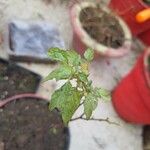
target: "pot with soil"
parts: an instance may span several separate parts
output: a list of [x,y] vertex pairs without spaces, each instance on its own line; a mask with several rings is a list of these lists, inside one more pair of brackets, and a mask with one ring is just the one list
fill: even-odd
[[150,126],[150,48],[146,49],[143,54],[139,58],[135,66],[131,72],[124,78],[116,88],[113,93],[113,103],[116,110],[121,117],[127,121],[135,123],[144,124],[149,124]]
[[73,28],[74,35],[73,36],[73,47],[78,50],[80,54],[83,54],[85,49],[88,47],[93,48],[97,54],[104,55],[102,56],[117,57],[122,56],[129,52],[131,45],[131,39],[132,37],[130,31],[127,26],[122,19],[117,16],[113,15],[111,11],[107,8],[96,3],[86,2],[80,2],[82,3],[75,4],[71,9],[71,20]]
[[0,150],[34,150],[64,150],[68,149],[69,135],[68,129],[64,127],[64,125],[59,114],[56,110],[50,113],[48,107],[48,101],[44,100],[37,96],[32,95],[28,96],[22,96],[22,98],[21,99],[17,101],[13,98],[8,99],[0,103],[0,137]]

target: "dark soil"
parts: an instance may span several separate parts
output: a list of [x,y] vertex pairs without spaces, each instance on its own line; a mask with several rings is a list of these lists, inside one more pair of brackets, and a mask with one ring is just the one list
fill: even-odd
[[82,24],[83,27],[88,34],[99,43],[100,43],[106,46],[114,48],[118,48],[118,47],[122,46],[122,45],[124,41],[124,33],[118,21],[115,17],[115,16],[109,13],[104,12],[98,5],[96,8],[90,7],[84,8],[81,12],[80,16],[80,20]]
[[50,112],[48,109],[48,104],[46,101],[42,100],[23,99],[21,100],[15,101],[8,104],[0,111],[0,142],[2,147],[3,145],[4,150],[64,150],[68,136],[68,133],[62,122],[61,118],[58,112],[56,111]]
[[143,134],[144,142],[143,140],[144,150],[150,150],[150,126],[146,126],[145,125]]
[[40,77],[37,75],[25,69],[15,65],[16,64],[9,63],[5,61],[0,59],[0,100],[16,94],[26,93],[30,92],[35,92],[38,86],[40,81]]
[[148,5],[150,5],[150,0],[143,0],[144,3]]

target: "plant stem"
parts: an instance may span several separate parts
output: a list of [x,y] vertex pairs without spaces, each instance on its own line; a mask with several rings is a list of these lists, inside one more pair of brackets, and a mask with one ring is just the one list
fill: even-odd
[[85,103],[83,102],[81,103],[80,104],[76,110],[80,109],[78,108],[80,107]]
[[83,114],[80,116],[72,119],[69,121],[75,121],[81,119],[82,120],[89,121],[93,121],[106,122],[109,124],[119,125],[118,126],[121,124],[114,122],[110,121],[109,118],[101,119],[103,118],[94,118],[86,119],[84,116],[83,118],[84,114]]
[[83,114],[80,114],[82,115],[76,118],[71,119],[70,121],[74,121],[80,119],[84,116],[84,112]]
[[79,107],[83,105],[85,103],[83,102],[81,103],[80,103]]

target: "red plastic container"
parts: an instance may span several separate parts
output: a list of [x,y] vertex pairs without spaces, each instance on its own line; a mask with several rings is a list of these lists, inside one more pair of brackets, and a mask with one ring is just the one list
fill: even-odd
[[143,124],[141,125],[149,124],[150,126],[150,71],[148,71],[148,67],[147,60],[149,56],[150,58],[150,49],[143,52],[145,53],[141,56],[139,58],[135,66],[131,72],[130,71],[129,75],[124,78],[113,92],[112,95],[113,99],[113,103],[115,108],[118,113],[124,120],[134,123]]
[[150,28],[149,30],[142,33],[138,35],[138,38],[142,40],[146,45],[150,46]]
[[[133,34],[134,35],[138,35],[144,32],[146,33],[146,31],[150,30],[150,20],[143,23],[137,23],[135,17],[138,12],[146,8],[149,8],[150,6],[146,4],[141,0],[111,0],[110,5],[109,3],[110,8],[114,10],[114,11],[124,19],[130,28]],[[150,46],[150,43],[149,44]]]

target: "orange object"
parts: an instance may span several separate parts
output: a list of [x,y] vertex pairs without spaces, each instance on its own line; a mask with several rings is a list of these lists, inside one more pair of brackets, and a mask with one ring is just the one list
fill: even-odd
[[139,23],[142,23],[150,19],[150,8],[145,9],[143,10],[138,13],[137,13],[136,17],[136,21]]

